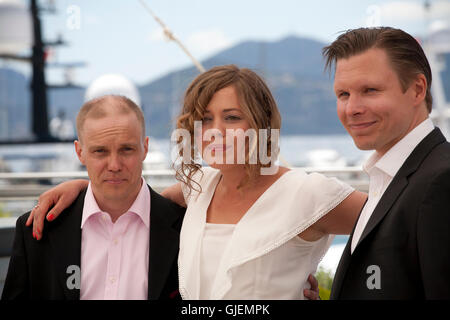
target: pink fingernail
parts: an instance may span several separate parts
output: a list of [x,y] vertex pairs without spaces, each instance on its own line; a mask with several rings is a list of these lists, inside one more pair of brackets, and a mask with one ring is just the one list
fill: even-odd
[[49,214],[47,217],[48,222],[49,221],[52,221],[54,219],[54,215],[53,214]]

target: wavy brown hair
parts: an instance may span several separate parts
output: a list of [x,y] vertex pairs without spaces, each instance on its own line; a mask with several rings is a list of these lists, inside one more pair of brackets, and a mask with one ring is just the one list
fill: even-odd
[[[185,129],[190,133],[191,144],[189,159],[195,159],[197,151],[194,141],[194,122],[202,120],[207,107],[213,96],[216,92],[232,85],[237,93],[242,111],[251,128],[257,131],[261,129],[281,129],[281,117],[274,98],[264,80],[253,71],[245,68],[239,68],[234,65],[216,66],[201,74],[194,79],[185,92],[183,105],[181,113],[177,119],[177,129]],[[256,164],[249,164],[249,154],[258,150],[261,143],[266,145],[267,155],[272,159],[278,155],[278,148],[275,155],[271,155],[272,140],[270,134],[266,141],[259,141],[259,137],[256,145],[249,147],[249,152],[246,156],[245,169],[246,175],[240,183],[238,189],[251,182],[260,174],[260,168],[272,166],[271,162],[262,165],[258,154]],[[176,168],[176,178],[188,186],[190,190],[201,191],[201,187],[192,178],[195,173],[200,170],[201,165],[192,161],[182,161]],[[183,140],[181,136],[177,141],[180,158],[187,157],[183,153]],[[193,183],[197,185],[195,189]]]

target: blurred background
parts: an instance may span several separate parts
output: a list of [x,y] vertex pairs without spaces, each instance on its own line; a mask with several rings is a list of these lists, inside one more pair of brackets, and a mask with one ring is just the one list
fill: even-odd
[[[433,70],[433,120],[449,139],[450,75],[450,0],[421,1],[327,0],[313,1],[279,0],[213,1],[209,0],[166,0],[92,1],[0,0],[0,292],[3,285],[16,217],[31,209],[36,203],[37,196],[53,185],[70,178],[87,176],[77,159],[73,147],[75,136],[75,117],[80,107],[86,100],[108,93],[123,94],[135,101],[144,111],[150,143],[144,174],[149,183],[159,190],[174,182],[171,166],[174,152],[170,137],[185,89],[195,76],[205,69],[231,63],[256,70],[266,80],[276,99],[282,116],[281,145],[281,163],[339,177],[361,190],[367,190],[367,177],[361,173],[361,165],[370,153],[358,150],[339,122],[335,110],[336,101],[332,87],[333,75],[325,72],[321,49],[347,29],[369,26],[390,26],[400,28],[413,35],[423,45]],[[321,264],[322,287],[326,292],[348,237],[338,235]]]

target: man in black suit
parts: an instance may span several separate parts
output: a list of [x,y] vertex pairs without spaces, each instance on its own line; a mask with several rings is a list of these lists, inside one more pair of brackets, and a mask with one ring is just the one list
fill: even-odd
[[328,68],[335,64],[334,90],[337,97],[337,109],[340,120],[353,139],[357,147],[363,150],[376,150],[363,166],[370,178],[368,199],[360,215],[341,258],[334,280],[331,299],[450,299],[450,145],[428,117],[432,107],[431,87],[431,70],[422,48],[414,38],[401,30],[385,27],[350,30],[341,35],[329,46],[323,49]]
[[[162,299],[179,298],[177,260],[179,244],[179,234],[185,209],[164,198],[151,189],[142,178],[142,163],[148,151],[148,139],[145,135],[145,126],[142,111],[129,99],[119,96],[105,96],[88,102],[81,108],[77,118],[77,128],[79,139],[75,144],[77,155],[88,171],[90,182],[88,189],[82,192],[60,218],[51,223],[45,222],[46,231],[38,242],[36,233],[32,233],[26,225],[29,212],[17,220],[13,250],[3,292],[2,299],[67,299],[76,300],[84,297],[98,299],[117,297],[121,299]],[[99,270],[112,271],[118,279],[110,279]],[[123,226],[123,233],[116,234],[117,238],[111,237],[117,226]],[[150,211],[139,212],[139,205],[144,208],[146,202]],[[112,248],[121,241],[121,251]],[[87,270],[92,270],[96,278],[89,277]],[[133,283],[127,279],[138,279],[138,283]],[[100,209],[89,212],[88,207]],[[139,203],[137,199],[146,199]]]

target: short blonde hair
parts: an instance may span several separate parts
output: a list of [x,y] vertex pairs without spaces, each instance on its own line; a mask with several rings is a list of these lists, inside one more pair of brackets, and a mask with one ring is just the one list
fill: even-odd
[[105,117],[111,113],[107,108],[114,108],[117,113],[124,114],[135,113],[142,130],[142,137],[145,137],[145,122],[143,113],[140,107],[127,97],[118,95],[105,95],[88,101],[82,106],[77,115],[76,122],[76,127],[79,141],[81,138],[81,134],[84,123],[87,118],[99,119]]

